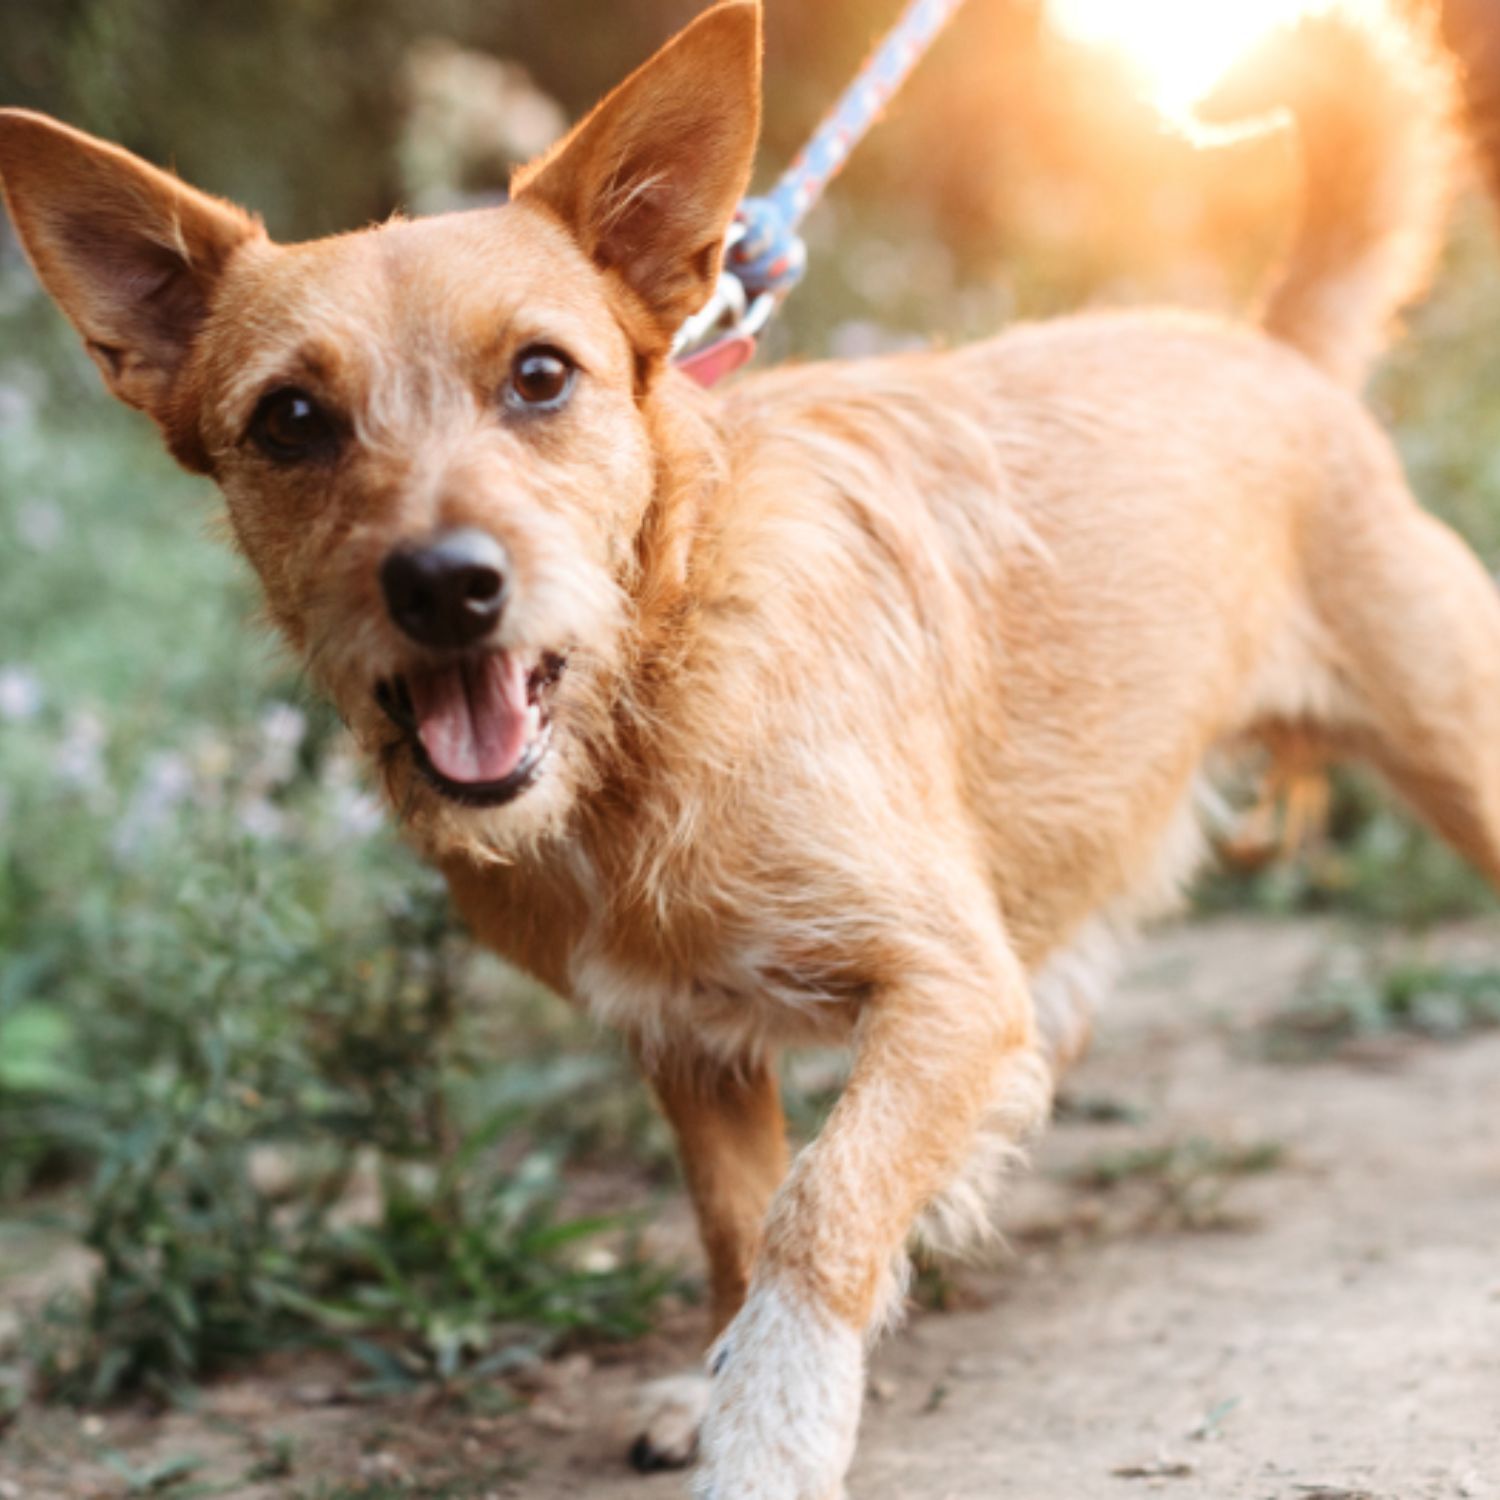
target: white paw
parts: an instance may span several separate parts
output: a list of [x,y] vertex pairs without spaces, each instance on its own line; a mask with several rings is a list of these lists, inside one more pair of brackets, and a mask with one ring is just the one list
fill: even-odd
[[710,1382],[706,1375],[695,1372],[651,1382],[640,1390],[635,1407],[635,1438],[630,1450],[630,1462],[638,1471],[645,1473],[685,1467],[692,1462],[698,1450],[699,1432],[709,1402]]
[[692,1487],[695,1500],[840,1500],[843,1478],[852,1458],[863,1395],[863,1350],[861,1336],[782,1284],[767,1282],[754,1286],[744,1308],[709,1354],[712,1389],[701,1438],[702,1459]]

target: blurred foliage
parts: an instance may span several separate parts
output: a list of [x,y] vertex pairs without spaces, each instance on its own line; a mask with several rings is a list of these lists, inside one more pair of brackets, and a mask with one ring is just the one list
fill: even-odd
[[49,111],[174,166],[192,182],[246,202],[265,214],[274,234],[305,235],[347,228],[387,213],[397,198],[395,158],[406,54],[415,40],[428,35],[446,36],[483,51],[527,57],[546,86],[579,109],[616,74],[623,60],[639,57],[698,8],[688,0],[635,0],[613,7],[610,28],[597,25],[598,7],[584,0],[340,0],[10,0],[0,11],[0,101]]
[[1493,572],[1500,569],[1500,403],[1493,398],[1500,369],[1500,264],[1492,205],[1475,197],[1464,203],[1432,296],[1411,316],[1407,337],[1399,338],[1379,370],[1371,401],[1383,422],[1394,430],[1414,488],[1419,497],[1470,541]]
[[[435,34],[498,56],[523,58],[541,84],[578,114],[701,7],[692,0],[630,0],[610,7],[610,25],[600,27],[595,0],[298,0],[13,0],[0,10],[0,101],[48,110],[175,166],[192,181],[250,203],[265,213],[274,231],[298,235],[334,231],[383,215],[396,204],[395,162],[406,54],[416,40]],[[772,76],[783,81],[792,111],[814,110],[878,25],[882,7],[867,0],[836,0],[816,6],[777,8],[772,46]]]
[[[248,204],[283,238],[354,228],[402,206],[402,125],[410,105],[410,56],[416,43],[435,37],[522,64],[575,118],[700,8],[699,0],[618,0],[601,26],[596,0],[11,0],[0,11],[0,103],[43,109],[173,166],[191,182]],[[1246,151],[1227,185],[1222,161],[1197,157],[1126,87],[1112,59],[1064,48],[1042,23],[1040,0],[972,0],[851,164],[839,197],[876,220],[897,218],[937,239],[969,269],[1056,257],[1073,278],[1050,274],[1034,283],[1068,306],[1089,278],[1126,286],[1170,266],[1175,295],[1209,299],[1223,291],[1226,245],[1241,277],[1274,230],[1262,208],[1268,182],[1288,174],[1277,151]],[[897,0],[823,0],[811,5],[771,2],[766,7],[764,168],[768,175],[787,162],[898,9]]]
[[1371,953],[1367,945],[1356,948],[1336,947],[1293,1003],[1270,1018],[1262,1033],[1266,1055],[1279,1062],[1323,1061],[1353,1045],[1411,1035],[1431,1041],[1457,1041],[1477,1031],[1500,1028],[1500,970],[1490,964],[1433,961],[1419,949]]
[[1069,1181],[1098,1195],[1138,1189],[1140,1199],[1132,1217],[1138,1229],[1158,1232],[1219,1231],[1242,1223],[1229,1202],[1238,1181],[1274,1172],[1285,1164],[1286,1148],[1277,1141],[1261,1140],[1246,1143],[1195,1137],[1097,1154],[1067,1173]]
[[[563,1167],[585,1155],[665,1162],[665,1134],[609,1047],[453,936],[435,881],[388,834],[334,723],[251,626],[253,588],[211,529],[208,491],[174,472],[141,421],[115,409],[0,235],[0,1213],[53,1216],[91,1251],[88,1285],[52,1309],[35,1364],[50,1390],[88,1400],[139,1386],[172,1393],[224,1358],[291,1339],[334,1340],[357,1354],[376,1388],[471,1380],[572,1337],[638,1329],[664,1284],[622,1228],[575,1216]],[[773,332],[768,359],[960,339],[1088,302],[1172,300],[1233,309],[1243,302],[1291,212],[1295,177],[1276,141],[1201,156],[1161,129],[1103,57],[1063,52],[1026,0],[974,0],[812,223],[813,273]],[[341,229],[384,214],[399,200],[407,57],[429,35],[518,61],[574,115],[697,8],[693,0],[620,0],[600,26],[598,0],[214,0],[12,0],[0,10],[0,100],[54,110],[256,207],[282,236]],[[1500,563],[1500,270],[1485,213],[1466,214],[1437,293],[1382,373],[1375,393],[1427,502]],[[1340,780],[1331,841],[1305,862],[1211,884],[1207,900],[1277,909],[1325,907],[1408,921],[1495,907],[1470,874],[1357,777]],[[894,10],[897,0],[770,1],[766,169],[786,160]],[[812,1120],[827,1080],[791,1092],[797,1118]]]
[[1394,806],[1390,793],[1367,773],[1338,767],[1333,770],[1330,821],[1312,847],[1249,872],[1224,863],[1207,870],[1197,891],[1199,909],[1210,912],[1248,909],[1274,915],[1314,912],[1342,913],[1370,920],[1421,927],[1446,919],[1496,912],[1496,897],[1466,863],[1417,823]]

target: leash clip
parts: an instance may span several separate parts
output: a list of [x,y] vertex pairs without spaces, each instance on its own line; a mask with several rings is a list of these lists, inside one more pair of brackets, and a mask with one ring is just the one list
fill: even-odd
[[684,325],[673,344],[672,356],[703,384],[710,384],[744,362],[760,331],[806,270],[808,252],[797,228],[859,141],[889,103],[919,60],[964,0],[908,0],[900,18],[769,195],[744,199],[726,238],[723,270],[710,302]]
[[711,340],[736,337],[755,339],[768,323],[780,301],[780,295],[768,289],[750,290],[736,260],[736,252],[745,241],[748,231],[746,222],[738,216],[726,236],[724,266],[709,302],[683,325],[673,343],[672,356],[681,360]]
[[704,385],[712,385],[747,362],[754,354],[757,339],[788,292],[799,282],[806,268],[806,247],[772,199],[748,199],[742,203],[726,237],[723,268],[708,304],[683,325],[673,345],[672,356],[683,370]]

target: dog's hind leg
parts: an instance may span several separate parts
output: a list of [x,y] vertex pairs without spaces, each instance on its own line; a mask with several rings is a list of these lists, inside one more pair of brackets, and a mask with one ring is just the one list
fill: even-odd
[[1350,748],[1375,765],[1436,831],[1500,888],[1500,591],[1471,551],[1452,531],[1412,503],[1403,488],[1363,508],[1335,545],[1328,537],[1309,559],[1309,577],[1318,613],[1332,633],[1338,675],[1352,692]]
[[[709,1265],[711,1337],[717,1337],[743,1304],[766,1210],[787,1169],[786,1133],[774,1067],[766,1061],[730,1066],[679,1051],[642,1060],[642,1066],[676,1137],[683,1169]],[[631,1462],[644,1472],[690,1464],[697,1450],[698,1430],[708,1399],[708,1377],[697,1371],[650,1384],[640,1394]]]

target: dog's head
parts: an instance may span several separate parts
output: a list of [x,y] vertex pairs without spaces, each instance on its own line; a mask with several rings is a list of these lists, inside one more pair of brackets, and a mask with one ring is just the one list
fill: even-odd
[[234,532],[262,581],[270,613],[381,767],[402,812],[434,846],[506,851],[555,827],[590,776],[642,587],[640,539],[662,485],[657,381],[676,330],[711,294],[730,217],[748,182],[758,123],[759,9],[754,0],[732,0],[707,12],[611,95],[546,157],[519,174],[507,207],[384,225],[307,245],[273,245],[256,219],[111,146],[30,112],[0,110],[0,180],[24,248],[116,395],[154,418],[178,461],[215,479],[226,497]]

